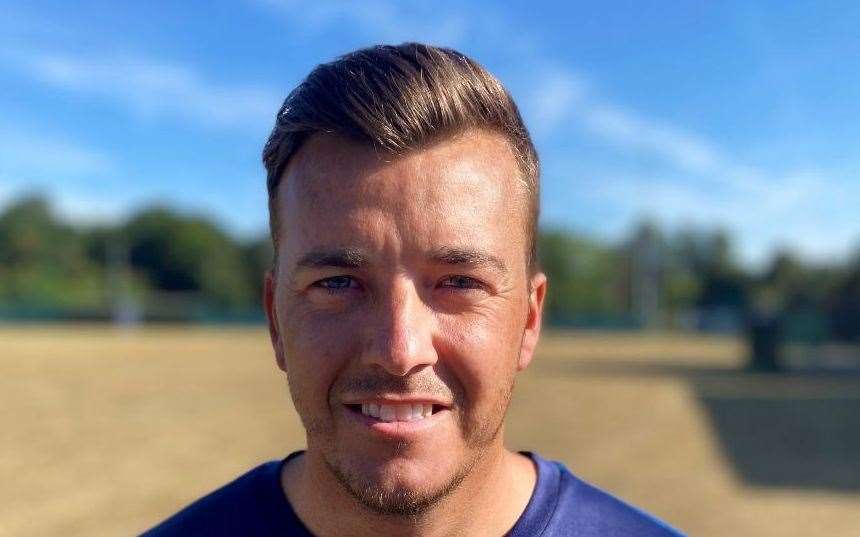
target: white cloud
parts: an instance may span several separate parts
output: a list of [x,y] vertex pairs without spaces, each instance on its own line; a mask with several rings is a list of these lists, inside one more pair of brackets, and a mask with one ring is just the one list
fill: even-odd
[[606,140],[634,150],[642,151],[659,156],[680,169],[694,173],[711,173],[718,167],[720,158],[719,153],[709,142],[669,124],[643,118],[614,105],[606,103],[589,103],[582,107],[578,114],[585,127]]
[[265,87],[249,85],[235,86],[218,84],[206,80],[195,71],[185,66],[136,57],[77,57],[69,55],[33,53],[20,55],[14,58],[14,65],[37,81],[65,91],[108,98],[125,106],[141,117],[148,118],[163,116],[184,118],[206,126],[268,128],[283,96]]
[[609,169],[577,180],[577,194],[585,203],[610,208],[616,217],[603,226],[602,234],[615,240],[628,233],[630,223],[644,216],[656,219],[671,229],[693,225],[727,228],[738,240],[739,254],[743,261],[753,266],[766,262],[776,247],[791,247],[810,260],[828,260],[847,257],[858,244],[858,226],[852,201],[860,198],[860,181],[809,170],[792,174],[769,177],[775,184],[768,193],[756,195],[739,188],[711,189],[699,182],[685,180],[681,175],[663,176],[614,173]]
[[658,157],[675,169],[696,174],[714,173],[729,165],[724,155],[712,142],[672,124],[643,116],[604,99],[597,95],[584,75],[567,68],[558,67],[553,69],[538,70],[534,76],[534,89],[526,96],[525,103],[533,129],[540,136],[550,136],[563,126],[573,125],[584,130],[596,138],[625,150]]
[[[860,177],[812,169],[794,170],[774,170],[752,165],[734,157],[711,140],[676,125],[642,115],[602,98],[580,73],[558,69],[538,74],[534,90],[527,96],[525,109],[536,127],[532,130],[541,137],[564,136],[576,129],[620,152],[620,158],[643,156],[659,163],[660,172],[651,171],[636,175],[611,169],[585,171],[581,165],[573,162],[566,166],[555,164],[554,169],[579,170],[590,175],[572,180],[593,203],[607,205],[623,220],[610,224],[613,236],[626,232],[630,224],[644,215],[660,220],[672,227],[691,223],[727,227],[739,238],[740,256],[751,265],[765,262],[775,247],[792,246],[809,258],[823,259],[847,256],[856,245],[860,232],[855,205],[860,196]],[[565,90],[564,80],[577,81]]]
[[[610,205],[626,216],[625,227],[644,212],[670,222],[692,222],[724,225],[737,232],[746,260],[765,256],[777,243],[795,244],[811,255],[828,255],[852,246],[858,235],[854,204],[860,197],[860,177],[813,170],[770,169],[741,160],[714,141],[690,128],[647,115],[606,98],[583,74],[559,62],[557,56],[542,49],[542,35],[523,30],[516,17],[499,6],[480,13],[466,5],[457,10],[441,9],[432,3],[398,3],[379,0],[341,1],[252,0],[256,5],[280,15],[291,32],[310,33],[349,32],[370,42],[416,40],[456,46],[468,43],[493,43],[511,78],[509,85],[523,89],[519,102],[537,141],[577,131],[618,151],[619,159],[643,156],[660,164],[650,175],[628,176],[611,169],[601,170],[591,189],[594,202]],[[65,91],[109,99],[144,117],[183,118],[208,127],[237,127],[268,129],[283,95],[263,86],[217,83],[186,66],[138,57],[113,56],[87,57],[58,54],[22,54],[12,58],[19,69],[37,81]],[[10,170],[35,176],[64,172],[84,176],[108,169],[113,165],[106,156],[75,144],[56,140],[21,141],[0,132],[0,198],[10,195],[7,183]],[[84,215],[96,211],[90,198],[80,197],[63,211]]]
[[582,103],[587,90],[587,86],[582,77],[566,69],[558,67],[549,67],[542,70],[538,77],[539,82],[525,103],[526,108],[524,112],[528,117],[534,137],[543,137],[548,136],[559,127],[573,109]]
[[131,205],[116,199],[106,200],[104,196],[87,195],[79,191],[63,188],[58,188],[50,192],[50,198],[55,205],[56,212],[63,220],[85,225],[100,224],[115,224],[122,221],[130,211]]
[[2,181],[3,177],[0,177],[0,211],[2,211],[14,198],[16,194],[15,188],[10,184]]
[[12,182],[42,181],[57,177],[64,178],[103,175],[114,169],[114,162],[107,154],[71,141],[49,136],[32,134],[23,129],[0,129],[0,178],[8,184]]
[[[116,162],[108,155],[100,151],[69,140],[30,132],[24,128],[13,129],[0,129],[0,210],[22,196],[35,193],[45,195],[58,202],[56,209],[61,215],[77,221],[91,222],[117,221],[123,212],[118,204],[105,198],[103,185],[118,168]],[[81,193],[81,185],[91,184],[91,190],[98,190],[100,194],[87,197]]]

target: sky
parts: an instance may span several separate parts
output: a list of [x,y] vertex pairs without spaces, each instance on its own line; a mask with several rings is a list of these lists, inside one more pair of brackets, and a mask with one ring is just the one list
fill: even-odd
[[682,227],[721,228],[733,234],[740,259],[751,266],[762,265],[777,249],[787,249],[812,262],[845,258],[860,246],[860,2],[780,1],[429,2],[256,0],[165,2],[0,1],[0,208],[29,192],[46,194],[63,217],[80,223],[117,222],[143,207],[159,203],[211,217],[240,239],[264,233],[267,224],[265,177],[259,154],[283,99],[314,66],[362,46],[417,40],[456,48],[479,61],[505,84],[520,107],[542,161],[542,226],[569,229],[601,240],[619,241],[645,218],[671,231]]

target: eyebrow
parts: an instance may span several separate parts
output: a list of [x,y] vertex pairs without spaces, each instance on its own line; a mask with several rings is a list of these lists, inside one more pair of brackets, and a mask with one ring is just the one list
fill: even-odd
[[368,256],[358,249],[350,248],[339,248],[331,250],[320,250],[308,252],[299,259],[296,264],[296,268],[323,268],[327,267],[350,268],[360,268],[365,266],[369,263]]
[[[296,269],[315,269],[332,267],[341,268],[361,268],[370,264],[369,258],[363,251],[353,248],[339,248],[331,250],[318,250],[309,252],[302,256],[296,263]],[[442,247],[431,252],[429,259],[434,263],[453,266],[469,266],[474,267],[489,266],[504,274],[508,272],[507,266],[502,259],[487,252],[472,248]]]
[[508,268],[502,259],[494,255],[477,249],[467,248],[443,247],[434,251],[430,256],[433,261],[440,264],[449,265],[464,265],[476,267],[485,266],[491,266],[502,273],[508,273]]

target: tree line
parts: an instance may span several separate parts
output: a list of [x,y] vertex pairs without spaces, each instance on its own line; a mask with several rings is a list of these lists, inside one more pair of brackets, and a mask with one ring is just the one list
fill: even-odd
[[28,197],[10,205],[0,216],[0,305],[7,316],[29,317],[110,318],[123,313],[146,318],[177,320],[211,317],[258,318],[263,274],[271,262],[271,247],[267,236],[245,241],[236,240],[209,219],[176,211],[166,207],[151,207],[140,211],[117,225],[75,226],[57,219],[44,197]]
[[[75,226],[58,218],[45,198],[34,196],[17,200],[0,213],[0,317],[183,320],[261,320],[262,276],[272,262],[271,244],[267,235],[238,241],[210,219],[158,206],[141,209],[119,224]],[[810,265],[788,251],[777,252],[764,269],[756,271],[743,267],[736,257],[731,236],[722,230],[684,229],[668,234],[652,223],[642,222],[623,240],[611,244],[565,230],[541,230],[538,240],[539,261],[551,281],[545,317],[550,324],[628,328],[648,326],[700,329],[736,330],[753,315],[783,315],[804,319],[802,330],[842,339],[860,340],[860,249],[849,261]]]

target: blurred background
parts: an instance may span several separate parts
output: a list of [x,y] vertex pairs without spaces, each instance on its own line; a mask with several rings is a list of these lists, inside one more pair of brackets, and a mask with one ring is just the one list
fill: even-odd
[[416,40],[458,48],[487,66],[514,94],[543,160],[540,259],[551,281],[540,357],[520,381],[507,428],[512,447],[534,450],[566,463],[572,471],[695,535],[860,535],[860,151],[860,5],[850,2],[665,2],[537,3],[248,0],[243,2],[128,3],[104,2],[0,2],[0,403],[0,480],[0,535],[133,535],[255,464],[303,447],[302,432],[272,358],[260,305],[262,275],[270,262],[265,181],[260,153],[282,99],[315,65],[362,46]]

